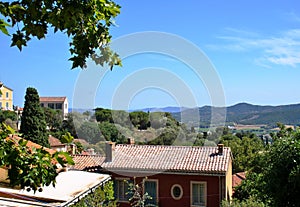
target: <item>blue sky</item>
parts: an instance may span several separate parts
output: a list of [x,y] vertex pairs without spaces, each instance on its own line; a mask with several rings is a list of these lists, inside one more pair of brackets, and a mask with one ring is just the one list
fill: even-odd
[[[122,6],[121,13],[116,19],[117,26],[111,29],[111,33],[114,39],[137,32],[155,31],[173,34],[192,43],[201,50],[207,56],[214,67],[222,86],[226,105],[231,105],[242,102],[265,105],[275,105],[300,103],[300,80],[300,5],[296,0],[278,1],[260,1],[256,0],[248,1],[231,0],[226,2],[219,0],[204,1],[200,0],[172,1],[154,0],[150,1],[124,0],[115,1]],[[0,33],[0,46],[1,66],[0,80],[6,85],[14,90],[14,105],[23,106],[25,91],[29,85],[38,89],[40,96],[67,96],[72,104],[74,97],[74,88],[78,87],[78,79],[84,73],[80,69],[70,70],[72,64],[68,60],[69,56],[68,45],[69,39],[63,34],[49,32],[45,40],[33,40],[29,42],[27,47],[20,53],[17,48],[10,48],[10,38]],[[146,53],[132,56],[123,60],[123,68],[115,67],[112,72],[107,72],[97,84],[93,84],[87,79],[79,85],[87,91],[90,86],[93,99],[90,105],[114,108],[113,100],[120,89],[127,80],[144,82],[156,78],[159,84],[168,83],[177,91],[186,89],[171,81],[165,76],[138,76],[138,72],[151,68],[166,71],[180,79],[191,92],[194,97],[196,105],[200,106],[213,104],[210,93],[204,80],[198,80],[188,66],[174,58],[159,54],[150,54]],[[167,86],[161,87],[154,84],[153,87],[143,88],[134,94],[129,94],[129,102],[124,104],[126,109],[151,107],[182,106],[181,102],[185,97],[178,95]],[[94,67],[91,63],[87,70]],[[129,78],[136,75],[136,79]],[[127,95],[125,90],[122,95]],[[106,70],[97,68],[100,71]],[[132,47],[128,43],[128,48]],[[85,100],[84,96],[80,99]]]

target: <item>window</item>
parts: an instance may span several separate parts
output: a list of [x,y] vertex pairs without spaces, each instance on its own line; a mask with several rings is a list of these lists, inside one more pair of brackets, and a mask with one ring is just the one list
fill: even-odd
[[62,109],[62,103],[56,103],[55,105],[55,109]]
[[9,92],[6,92],[6,98],[9,98]]
[[44,103],[41,103],[40,106],[43,107],[44,107]]
[[[114,187],[115,197],[118,201],[124,202],[125,201],[129,201],[129,199],[131,196],[128,191],[129,191],[128,186],[127,179],[125,182],[124,179],[116,179],[114,183]],[[128,182],[130,182],[129,179]]]
[[68,107],[66,103],[65,105],[65,109],[69,108]]
[[194,207],[199,207],[206,206],[206,182],[191,182],[191,205]]
[[2,107],[2,102],[0,102],[0,110]]
[[9,109],[9,104],[10,103],[6,102],[6,109]]
[[144,193],[146,193],[147,191],[148,195],[153,199],[150,199],[146,200],[145,205],[145,206],[149,205],[149,204],[157,206],[155,205],[157,205],[158,195],[158,188],[157,181],[155,180],[145,180],[144,183]]
[[183,194],[183,190],[181,186],[182,185],[176,184],[174,184],[171,189],[171,194],[173,199],[177,200],[181,199],[181,198]]
[[54,109],[54,103],[48,103],[48,107],[52,109]]

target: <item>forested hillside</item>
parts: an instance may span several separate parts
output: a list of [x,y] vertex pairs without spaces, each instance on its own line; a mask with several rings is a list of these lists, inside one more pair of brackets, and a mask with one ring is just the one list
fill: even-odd
[[[212,110],[215,110],[218,118],[218,113],[222,113],[226,110],[226,123],[251,124],[263,124],[272,126],[276,126],[278,122],[291,125],[300,125],[300,104],[287,105],[275,106],[267,106],[253,105],[245,103],[242,103],[232,106],[224,108],[207,106],[201,107],[198,108],[200,119],[200,125],[205,126],[210,124]],[[176,120],[180,121],[182,113],[184,113],[185,119],[192,123],[197,124],[197,120],[195,120],[195,109],[187,109],[180,112],[172,113],[172,114]],[[222,114],[219,114],[220,118]]]

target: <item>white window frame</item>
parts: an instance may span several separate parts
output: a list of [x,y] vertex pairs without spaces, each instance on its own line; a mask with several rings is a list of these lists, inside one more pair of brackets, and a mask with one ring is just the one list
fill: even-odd
[[145,191],[145,182],[149,181],[152,182],[156,182],[156,195],[157,193],[156,199],[156,203],[158,206],[159,200],[159,180],[157,179],[150,179],[147,178],[143,179],[143,193],[147,193]]
[[[207,205],[207,182],[201,181],[191,181],[190,184],[190,206],[193,207],[206,207]],[[193,184],[203,184],[204,186],[204,205],[194,205],[193,202]]]
[[[183,194],[183,189],[181,185],[179,184],[174,184],[171,188],[171,195],[174,200],[180,200],[182,198]],[[173,191],[175,187],[179,187],[180,191],[180,193],[179,197],[176,197],[173,192]]]
[[[126,191],[124,188],[124,199],[122,200],[121,201],[119,197],[117,197],[116,196],[117,202],[128,203],[129,203],[129,200],[126,200]],[[113,179],[117,182],[121,182],[119,181],[126,183],[123,181],[127,180],[125,181],[130,181],[130,179],[128,178],[123,178],[120,177]],[[116,194],[120,192],[115,192]],[[119,194],[117,195],[119,196]]]

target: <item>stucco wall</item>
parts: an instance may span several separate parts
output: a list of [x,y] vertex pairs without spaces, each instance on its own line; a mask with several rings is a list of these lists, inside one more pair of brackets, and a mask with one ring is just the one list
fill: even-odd
[[[191,181],[206,182],[207,190],[206,202],[206,206],[211,207],[216,207],[220,206],[220,199],[219,188],[220,190],[219,181],[219,176],[210,176],[188,175],[162,174],[157,174],[159,175],[148,176],[147,179],[158,179],[158,184],[159,206],[162,207],[182,207],[191,206]],[[178,200],[173,199],[171,193],[171,189],[174,184],[179,184],[182,188],[183,192],[183,196]],[[136,177],[136,183],[142,183],[144,178],[145,177]],[[120,203],[120,207],[130,207],[129,203]],[[113,178],[120,178],[125,177],[117,174],[113,174]],[[225,176],[223,176],[223,180],[225,180]]]

